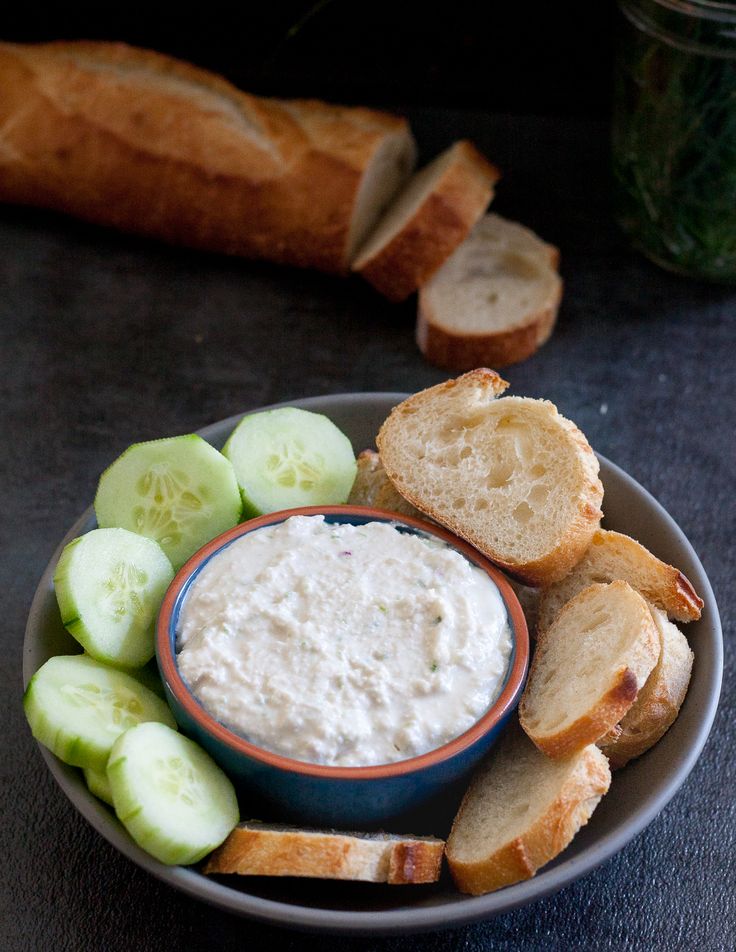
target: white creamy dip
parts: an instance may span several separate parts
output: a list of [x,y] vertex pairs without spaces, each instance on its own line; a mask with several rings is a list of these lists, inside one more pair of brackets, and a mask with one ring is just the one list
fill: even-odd
[[357,526],[325,523],[323,516],[297,517],[248,533],[214,556],[204,567],[186,597],[177,622],[178,668],[195,696],[216,719],[254,744],[298,760],[338,766],[372,765],[402,760],[434,749],[469,729],[499,695],[511,652],[511,634],[505,606],[493,581],[454,549],[430,537],[399,532],[393,525],[375,522]]

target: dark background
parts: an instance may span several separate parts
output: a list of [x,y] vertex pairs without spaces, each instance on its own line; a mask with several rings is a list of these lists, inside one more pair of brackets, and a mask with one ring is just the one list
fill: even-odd
[[262,3],[194,3],[177,7],[153,3],[31,4],[0,19],[0,39],[28,42],[57,39],[113,39],[161,50],[222,73],[244,89],[258,94],[291,97],[313,96],[341,102],[391,106],[430,105],[532,114],[605,115],[608,108],[616,9],[613,0],[569,0],[565,2],[498,3],[455,0],[437,5],[397,0],[302,2],[275,1]]
[[632,251],[613,223],[609,205],[608,122],[616,14],[614,2],[495,4],[449,2],[436,10],[427,3],[331,1],[296,28],[314,4],[276,2],[182,5],[100,3],[28,4],[0,11],[0,38],[10,40],[117,39],[169,52],[220,72],[251,92],[284,96],[310,96],[407,110],[425,155],[436,154],[457,137],[470,136],[504,171],[494,209],[527,224],[561,248],[565,294],[557,329],[548,344],[530,360],[504,371],[514,393],[548,398],[582,427],[592,445],[640,481],[667,508],[696,548],[713,583],[726,635],[726,681],[713,733],[691,776],[668,807],[617,856],[561,893],[493,920],[456,931],[392,939],[344,939],[294,934],[209,909],[149,877],[100,838],[55,785],[25,724],[21,704],[21,642],[31,597],[56,544],[92,498],[100,471],[132,441],[188,432],[237,412],[303,396],[363,390],[413,391],[449,376],[424,362],[413,341],[415,301],[391,306],[361,282],[190,252],[99,229],[38,210],[0,207],[0,463],[4,510],[0,526],[0,700],[0,803],[0,952],[151,952],[269,950],[276,952],[451,952],[591,950],[597,952],[731,950],[736,928],[734,702],[733,691],[736,552],[734,374],[736,295],[732,289],[686,281],[657,269]]

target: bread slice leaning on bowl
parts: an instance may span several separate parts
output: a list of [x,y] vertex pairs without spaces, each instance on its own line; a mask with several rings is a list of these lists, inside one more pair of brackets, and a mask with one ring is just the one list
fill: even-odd
[[509,729],[474,777],[457,814],[447,843],[446,854],[453,880],[461,891],[478,895],[527,879],[566,848],[577,832],[588,820],[610,784],[610,770],[605,756],[592,744],[565,760],[553,760],[538,751],[515,722]]
[[508,385],[493,371],[481,368],[413,395],[395,408],[380,429],[377,442],[382,464],[399,493],[411,504],[468,541],[512,575],[530,585],[551,584],[566,575],[584,553],[600,520],[603,488],[598,477],[598,461],[582,433],[548,401],[517,397],[497,398]]
[[660,649],[660,638],[647,602],[624,581],[616,581],[607,585],[594,583],[566,604],[551,627],[540,637],[519,708],[521,726],[540,750],[551,758],[566,757],[599,740],[616,726],[633,704],[658,660]]
[[343,833],[335,831],[309,830],[250,821],[238,825],[219,848],[210,855],[203,869],[204,874],[230,874],[266,876],[289,876],[387,883],[393,885],[428,883],[438,880],[445,842],[433,837],[400,836],[382,833]]

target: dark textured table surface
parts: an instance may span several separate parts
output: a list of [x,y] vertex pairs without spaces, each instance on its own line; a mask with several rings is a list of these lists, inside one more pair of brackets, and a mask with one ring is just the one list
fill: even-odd
[[27,611],[40,574],[59,540],[92,498],[99,472],[132,441],[186,432],[246,409],[301,396],[352,391],[411,391],[440,381],[448,375],[424,363],[413,342],[414,305],[391,306],[358,283],[162,247],[31,210],[0,208],[0,332],[3,499],[1,670],[3,819],[0,828],[0,947],[4,950],[148,950],[269,948],[354,950],[535,949],[732,949],[736,932],[734,708],[732,689],[736,557],[734,363],[736,291],[692,282],[663,273],[629,251],[609,219],[606,127],[586,120],[487,117],[477,114],[418,111],[413,118],[421,146],[430,155],[458,136],[471,136],[506,171],[495,208],[532,226],[562,249],[565,297],[556,334],[538,356],[505,372],[513,393],[548,397],[581,427],[594,447],[624,468],[656,496],[688,535],[709,574],[720,607],[726,645],[726,671],[721,705],[709,743],[682,790],[650,826],[611,861],[559,894],[483,924],[414,938],[346,939],[305,936],[241,920],[192,901],[153,879],[115,852],[71,806],[48,773],[26,726],[21,709],[21,647]]

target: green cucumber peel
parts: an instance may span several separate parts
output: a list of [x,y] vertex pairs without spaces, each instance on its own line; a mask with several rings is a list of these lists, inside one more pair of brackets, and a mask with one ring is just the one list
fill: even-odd
[[101,662],[125,668],[138,668],[150,661],[154,653],[154,624],[165,593],[173,578],[174,572],[170,562],[157,543],[127,530],[116,528],[95,529],[68,544],[62,552],[54,577],[54,586],[63,624],[89,655]]
[[242,501],[232,465],[221,453],[196,434],[181,436],[133,444],[101,475],[94,505],[100,527],[121,527],[157,541],[177,571],[192,555],[210,540],[238,523],[242,510]]
[[317,505],[338,505],[346,502],[355,478],[357,466],[350,441],[327,416],[292,407],[285,407],[249,415],[241,420],[223,447],[223,454],[232,462],[241,491],[244,516],[248,518],[278,510]]

